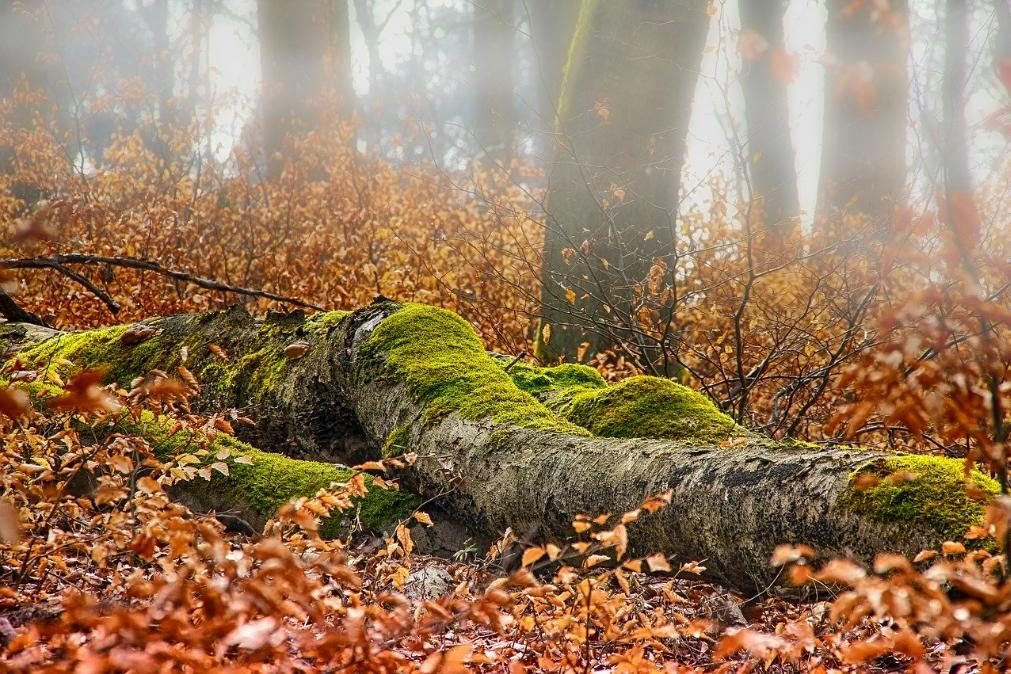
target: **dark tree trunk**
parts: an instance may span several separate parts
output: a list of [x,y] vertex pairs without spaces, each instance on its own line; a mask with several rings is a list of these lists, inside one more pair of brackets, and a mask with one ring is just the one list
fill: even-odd
[[475,65],[475,136],[482,156],[490,162],[508,165],[512,156],[515,127],[513,76],[512,68],[515,61],[513,0],[480,0],[473,4],[474,20],[473,32]]
[[[343,436],[375,457],[414,452],[418,459],[402,477],[423,499],[434,499],[447,515],[482,536],[495,537],[508,527],[547,540],[569,539],[576,514],[631,511],[649,496],[671,490],[670,506],[627,527],[631,554],[665,553],[681,561],[705,559],[709,574],[744,589],[767,588],[777,577],[768,560],[777,543],[807,543],[824,553],[866,560],[887,549],[909,554],[957,537],[981,518],[983,506],[965,494],[962,461],[933,457],[911,457],[850,448],[832,449],[774,441],[745,432],[698,394],[665,380],[641,377],[607,387],[596,372],[580,366],[546,369],[514,364],[509,373],[488,354],[471,326],[445,309],[383,301],[348,315],[280,316],[258,323],[240,311],[159,319],[147,323],[162,330],[138,345],[123,342],[128,325],[73,336],[11,323],[0,335],[21,368],[43,368],[70,361],[81,367],[108,364],[110,377],[122,383],[153,368],[174,373],[184,344],[188,352],[187,366],[202,382],[201,406],[237,405],[259,421],[254,438],[269,447],[303,455],[332,454]],[[255,459],[249,472],[218,479],[222,488],[208,490],[220,502],[238,498],[246,509],[263,515],[255,487],[272,455],[242,449]],[[279,464],[274,491],[292,495],[292,479],[315,491],[320,480],[302,481],[307,470],[321,472],[322,465],[290,460]],[[295,338],[309,342],[302,358],[286,358],[284,345]],[[970,478],[980,489],[997,494],[996,483],[975,472]],[[884,477],[878,486],[856,487],[861,472]],[[652,396],[649,412],[636,411],[636,392]],[[227,360],[209,349],[213,343],[226,350]],[[526,391],[535,391],[549,403],[543,405]],[[887,476],[899,471],[904,477],[891,483]]]
[[828,0],[827,50],[834,63],[827,71],[821,170],[816,222],[828,231],[842,234],[848,226],[844,216],[868,220],[877,230],[886,231],[893,210],[903,199],[906,170],[905,151],[908,92],[907,71],[908,37],[907,0],[892,1],[886,11],[879,11],[875,3],[854,3],[847,0]]
[[292,137],[317,129],[320,123],[326,96],[333,95],[338,100],[342,112],[349,112],[353,97],[350,66],[350,38],[347,0],[258,0],[258,10],[262,87],[261,105],[264,128],[264,145],[269,175],[276,178],[283,169]]
[[549,172],[545,242],[542,276],[542,322],[537,353],[546,360],[593,353],[630,337],[638,322],[634,305],[637,284],[643,284],[654,261],[671,259],[674,244],[678,191],[691,106],[709,18],[705,0],[631,0],[627,2],[583,2],[574,35],[559,106],[555,160]]
[[788,102],[788,73],[783,72],[787,58],[784,45],[783,16],[788,6],[788,0],[739,0],[742,30],[751,31],[763,39],[768,46],[753,58],[744,58],[740,81],[744,97],[752,194],[758,220],[763,223],[769,249],[776,248],[799,230],[799,204],[794,152],[790,132]]

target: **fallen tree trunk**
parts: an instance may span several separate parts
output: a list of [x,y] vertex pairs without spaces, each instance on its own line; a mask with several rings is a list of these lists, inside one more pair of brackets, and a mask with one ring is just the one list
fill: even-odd
[[[673,489],[671,504],[628,527],[632,554],[662,552],[682,561],[704,559],[711,575],[743,589],[764,588],[776,577],[768,558],[779,543],[806,543],[823,553],[867,560],[880,551],[914,553],[960,535],[980,520],[984,506],[965,493],[962,463],[951,459],[884,454],[860,449],[827,449],[799,443],[773,441],[742,430],[698,394],[661,379],[635,378],[611,387],[581,365],[546,369],[497,361],[485,351],[473,328],[453,313],[431,307],[382,301],[347,315],[289,316],[258,322],[237,313],[159,319],[149,324],[163,331],[134,346],[123,343],[129,327],[51,338],[35,344],[29,336],[13,357],[32,368],[63,358],[79,366],[110,363],[110,375],[122,382],[152,367],[172,368],[185,344],[189,365],[205,385],[203,403],[246,407],[257,419],[263,447],[307,456],[340,454],[339,434],[355,437],[352,454],[392,455],[409,449],[419,457],[402,479],[424,498],[436,498],[447,515],[488,536],[509,528],[545,539],[567,539],[576,514],[629,511],[650,495]],[[309,342],[307,352],[298,360],[284,357],[285,344],[295,337]],[[976,472],[968,478],[981,492],[997,493],[996,483]],[[854,484],[859,474],[875,474],[881,481],[862,490]],[[214,354],[211,343],[228,352],[228,362]]]

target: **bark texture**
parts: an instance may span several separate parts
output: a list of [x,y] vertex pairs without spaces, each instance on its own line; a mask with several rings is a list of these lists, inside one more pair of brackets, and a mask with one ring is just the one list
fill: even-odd
[[[885,454],[857,449],[832,449],[768,440],[735,425],[699,394],[650,377],[608,387],[587,368],[572,365],[559,368],[511,367],[488,354],[472,327],[453,313],[424,305],[401,305],[384,300],[347,315],[333,314],[307,320],[296,314],[259,323],[237,312],[161,319],[160,345],[142,357],[122,339],[127,326],[73,336],[53,336],[37,328],[25,340],[45,339],[33,346],[14,345],[15,358],[33,368],[65,357],[78,365],[111,363],[113,376],[124,379],[148,368],[168,365],[184,342],[205,383],[208,404],[249,399],[267,438],[278,432],[291,443],[273,446],[310,455],[336,447],[326,420],[332,414],[335,427],[362,437],[373,456],[415,452],[420,458],[403,477],[405,484],[426,499],[435,498],[445,513],[478,533],[493,536],[509,527],[545,539],[567,539],[576,514],[632,510],[646,497],[668,490],[674,492],[670,506],[629,526],[632,554],[663,552],[681,560],[704,560],[712,576],[746,590],[764,588],[777,577],[768,560],[777,543],[807,543],[827,554],[866,560],[886,549],[910,554],[958,536],[981,518],[983,505],[965,494],[962,462],[950,459]],[[251,382],[265,377],[252,355],[266,347],[270,355],[294,334],[312,344],[303,359],[282,361],[266,399]],[[231,348],[229,365],[247,362],[237,375],[215,363],[210,343]],[[983,492],[997,493],[997,483],[975,472],[969,479]],[[881,478],[877,485],[858,491],[854,477],[867,471]],[[296,428],[281,421],[289,415],[310,421]],[[677,423],[660,423],[666,414]]]
[[965,91],[968,74],[967,61],[969,50],[969,5],[963,0],[947,0],[945,12],[945,61],[943,83],[943,107],[944,113],[943,156],[946,196],[950,202],[957,192],[964,199],[972,199],[973,185],[969,162],[968,137],[965,114]]
[[672,260],[679,184],[691,106],[709,19],[706,0],[631,0],[627,2],[583,1],[569,53],[558,110],[555,159],[549,175],[542,283],[542,317],[551,334],[540,331],[539,353],[549,362],[563,355],[574,361],[583,341],[587,355],[627,338],[630,326],[636,326],[632,299],[636,283],[644,283],[655,260]]
[[534,48],[539,117],[537,127],[545,136],[555,131],[557,106],[573,31],[580,8],[580,0],[553,0],[549,2],[524,3]]

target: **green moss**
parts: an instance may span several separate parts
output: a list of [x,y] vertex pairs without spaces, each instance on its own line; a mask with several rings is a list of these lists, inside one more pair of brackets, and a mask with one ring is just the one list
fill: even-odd
[[[195,374],[207,393],[206,400],[219,403],[223,406],[270,401],[293,362],[285,356],[284,347],[302,335],[303,321],[285,318],[258,324],[240,309],[183,317],[173,317],[152,322],[161,331],[136,344],[123,345],[120,337],[133,326],[123,325],[60,336],[24,350],[16,355],[27,367],[40,370],[56,367],[64,379],[79,368],[102,366],[107,369],[107,380],[125,387],[135,378],[156,368],[174,375],[182,363],[181,353],[184,346],[190,354],[185,366]],[[315,320],[314,327],[320,328],[339,319],[342,312],[330,312]],[[212,353],[208,347],[214,342],[232,355],[227,361]],[[318,333],[309,330],[310,337]]]
[[508,375],[486,352],[480,339],[472,326],[453,312],[421,304],[407,304],[381,321],[361,349],[357,366],[380,371],[384,369],[404,378],[411,391],[426,407],[426,418],[430,420],[453,412],[469,420],[489,419],[501,424],[586,435],[586,431],[557,417],[528,393],[519,389]]
[[[973,499],[965,488],[968,483],[987,496],[996,496],[1000,490],[996,481],[976,470],[966,477],[964,460],[933,456],[899,455],[872,460],[850,475],[850,492],[843,498],[846,506],[876,522],[885,523],[907,523],[911,525],[929,527],[948,540],[959,540],[971,526],[980,524],[986,504]],[[856,486],[857,478],[868,473],[881,479],[876,485],[861,489]]]
[[337,310],[335,311],[317,313],[307,318],[304,325],[306,330],[311,333],[317,335],[324,335],[332,327],[337,324],[351,312]]
[[256,351],[242,356],[232,368],[233,376],[244,375],[245,381],[245,387],[252,399],[257,399],[276,389],[282,383],[289,361],[280,345],[270,344]]
[[120,339],[130,326],[120,325],[78,333],[67,333],[51,339],[17,354],[18,358],[28,366],[42,369],[55,364],[62,359],[75,363],[94,364],[111,362],[121,347]]
[[624,438],[647,437],[700,442],[717,442],[725,439],[735,432],[743,432],[730,417],[720,412],[710,400],[696,391],[666,379],[644,376],[635,376],[603,389],[583,391],[575,394],[568,403],[559,410],[562,415],[599,436]]
[[[253,512],[264,518],[272,517],[280,506],[296,498],[314,496],[318,491],[347,481],[357,473],[354,469],[333,464],[297,459],[256,449],[228,435],[218,434],[209,442],[207,463],[215,461],[214,455],[225,448],[232,457],[244,456],[252,463],[238,463],[228,459],[229,476],[213,470],[210,483],[197,476],[185,487],[198,493],[205,492],[213,494],[215,498]],[[370,487],[366,495],[354,501],[356,511],[335,514],[322,523],[320,532],[325,538],[338,535],[345,520],[356,512],[362,523],[373,529],[380,530],[409,515],[420,501],[417,496],[405,492],[371,487],[372,481],[368,476],[365,484]],[[170,423],[145,411],[139,423],[122,418],[119,423],[119,430],[137,434],[147,437],[158,457],[166,461],[178,452],[192,452],[202,448],[199,438],[186,431],[169,435]]]
[[408,448],[408,427],[400,425],[390,432],[384,443],[381,452],[382,458],[389,458],[399,456],[405,453]]
[[575,87],[575,79],[581,63],[585,61],[585,55],[589,45],[591,37],[590,33],[597,13],[600,0],[584,0],[580,3],[580,7],[569,48],[566,63],[563,69],[561,91],[556,111],[555,128],[559,129],[565,124]]
[[593,368],[579,364],[562,364],[557,366],[545,368],[521,362],[511,362],[506,364],[510,376],[517,387],[535,396],[549,392],[559,392],[571,389],[598,389],[606,387],[606,383],[600,374]]

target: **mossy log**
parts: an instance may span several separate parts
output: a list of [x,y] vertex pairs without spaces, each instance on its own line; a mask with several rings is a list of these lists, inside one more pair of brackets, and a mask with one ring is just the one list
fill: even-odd
[[[635,508],[645,497],[672,489],[671,505],[629,526],[631,553],[663,552],[679,560],[705,560],[710,575],[743,589],[766,588],[777,576],[768,559],[779,543],[806,543],[824,553],[866,560],[882,550],[911,554],[959,536],[981,519],[984,506],[977,494],[996,494],[997,483],[976,471],[966,478],[960,461],[776,441],[742,430],[698,393],[664,380],[640,377],[609,387],[591,369],[576,365],[540,368],[489,355],[471,326],[451,312],[423,305],[403,305],[384,300],[349,314],[274,316],[258,322],[240,312],[164,318],[145,323],[163,331],[134,346],[123,343],[128,326],[74,335],[26,335],[15,325],[7,326],[8,351],[27,368],[71,360],[76,366],[109,365],[110,375],[121,383],[153,367],[166,370],[178,364],[180,347],[187,346],[187,365],[204,383],[200,404],[240,407],[256,418],[260,447],[303,457],[334,459],[415,452],[419,459],[403,476],[406,485],[425,498],[434,498],[447,515],[478,533],[493,536],[509,528],[545,539],[562,539],[572,535],[571,521],[579,513],[621,512]],[[308,351],[297,360],[284,356],[286,342],[293,339],[309,341]],[[857,477],[866,472],[882,478],[875,486],[858,490]]]

